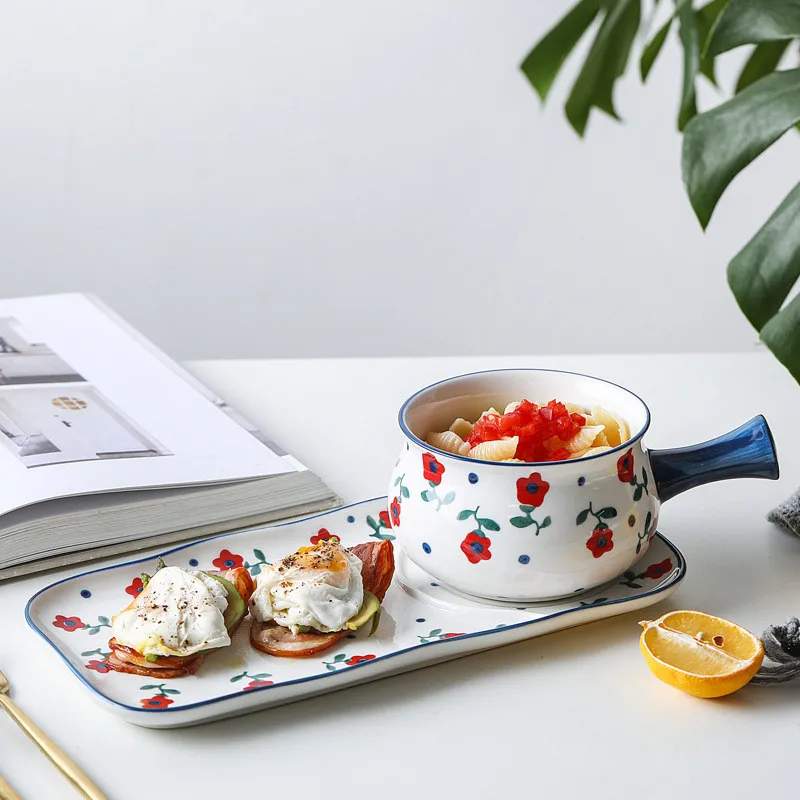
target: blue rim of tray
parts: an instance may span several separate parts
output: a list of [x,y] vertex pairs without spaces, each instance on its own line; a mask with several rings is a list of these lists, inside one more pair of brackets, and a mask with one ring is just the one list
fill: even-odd
[[[102,692],[79,671],[53,639],[35,623],[31,615],[32,605],[40,595],[62,584],[79,580],[98,573],[130,566],[185,550],[198,544],[266,528],[276,528],[294,525],[388,498],[384,496],[378,496],[300,519],[264,526],[254,526],[190,542],[160,553],[88,571],[59,580],[37,591],[27,602],[24,613],[28,625],[53,648],[73,674],[89,689],[104,701],[120,708],[144,714],[157,714],[181,712],[241,697],[240,691],[172,708],[142,708],[117,701]],[[593,608],[611,606],[662,593],[680,583],[686,576],[686,562],[684,556],[674,544],[657,531],[656,535],[675,553],[677,564],[675,575],[671,581],[656,588],[627,597],[608,600],[583,606],[573,607],[534,619],[507,625],[500,629],[494,628],[470,633],[448,640],[439,640],[413,645],[349,667],[347,672],[396,657],[419,648],[443,645],[528,626],[569,614]],[[285,681],[268,686],[258,687],[248,691],[248,696],[260,692],[332,677],[339,673],[324,673]]]

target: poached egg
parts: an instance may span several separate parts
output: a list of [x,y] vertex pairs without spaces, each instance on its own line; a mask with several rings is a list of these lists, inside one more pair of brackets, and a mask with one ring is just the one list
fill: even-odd
[[227,646],[232,642],[224,621],[224,612],[228,605],[227,592],[223,584],[202,572],[173,566],[160,569],[150,579],[146,586],[129,607],[112,619],[112,633],[120,644],[130,647],[145,656],[190,656],[203,650]]
[[273,621],[298,633],[301,627],[309,627],[321,632],[333,632],[342,630],[348,621],[358,613],[364,600],[364,593],[360,559],[340,546],[337,541],[327,540],[314,547],[302,547],[296,552],[264,568],[258,577],[255,591],[250,601],[250,614],[259,622]]

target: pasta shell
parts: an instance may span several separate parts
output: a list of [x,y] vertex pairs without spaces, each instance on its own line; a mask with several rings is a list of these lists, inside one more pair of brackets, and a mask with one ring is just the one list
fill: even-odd
[[470,458],[491,461],[504,461],[505,459],[514,458],[519,439],[518,437],[511,437],[493,441],[483,442],[470,449],[468,454]]
[[504,463],[524,463],[521,459],[513,458],[508,458],[501,461]]
[[605,431],[602,431],[596,436],[592,446],[595,447],[610,447]]
[[571,403],[564,403],[565,406],[570,413],[577,413],[588,417],[588,413],[586,409],[579,405]]
[[466,455],[470,449],[469,445],[465,442],[455,433],[451,431],[443,432],[432,432],[427,435],[426,442],[433,447],[451,453],[461,455]]
[[603,432],[604,426],[602,425],[591,426],[587,425],[582,428],[578,433],[570,439],[565,442],[561,445],[571,453],[583,451],[592,445],[597,435]]
[[504,414],[508,414],[514,411],[521,405],[521,401],[515,401],[510,403],[506,406],[504,410]]
[[596,406],[592,408],[592,414],[599,424],[604,424],[606,428],[605,432],[609,446],[615,447],[627,441],[629,437],[626,423],[613,413],[600,406]]
[[464,440],[472,433],[473,425],[465,419],[458,417],[448,429]]
[[611,450],[611,447],[607,445],[597,446],[589,448],[588,450],[584,452],[583,456],[591,456],[595,455]]
[[568,460],[572,460],[581,458],[586,454],[587,450],[582,450],[571,454],[568,458]]

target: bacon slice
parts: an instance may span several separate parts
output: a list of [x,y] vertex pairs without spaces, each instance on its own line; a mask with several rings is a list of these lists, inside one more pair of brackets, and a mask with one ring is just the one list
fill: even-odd
[[[115,671],[157,678],[174,678],[196,673],[206,657],[220,648],[216,648],[188,656],[158,656],[155,661],[151,661],[134,649],[120,644],[115,637],[108,642],[112,652],[106,660],[107,665]],[[227,579],[238,591],[247,607],[255,587],[255,585],[249,572],[245,567],[222,571],[204,571],[210,575],[217,574]],[[242,619],[228,631],[233,636]],[[125,610],[135,604],[135,598]]]
[[[250,641],[254,648],[277,657],[307,657],[315,655],[329,648],[347,634],[347,630],[330,633],[301,633],[295,634],[288,628],[279,625],[273,621],[264,623],[253,620],[250,632]],[[362,561],[362,576],[364,589],[373,593],[382,602],[394,575],[394,548],[390,540],[363,543],[353,547],[349,550]]]
[[369,591],[373,594],[382,602],[391,583],[395,567],[393,546],[391,540],[383,540],[363,543],[350,548],[350,552],[357,556],[362,562],[362,578],[365,590]]

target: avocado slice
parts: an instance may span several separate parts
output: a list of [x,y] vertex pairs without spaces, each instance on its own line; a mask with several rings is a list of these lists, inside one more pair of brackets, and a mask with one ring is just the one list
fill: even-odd
[[246,607],[243,599],[233,584],[225,578],[219,575],[213,574],[208,575],[222,584],[226,590],[228,603],[224,615],[224,621],[227,629],[230,631],[239,623],[246,613]]
[[377,597],[369,591],[364,593],[364,599],[359,612],[346,623],[346,628],[354,631],[362,627],[372,619],[373,621],[372,628],[370,632],[370,636],[374,634],[379,623],[381,606]]

